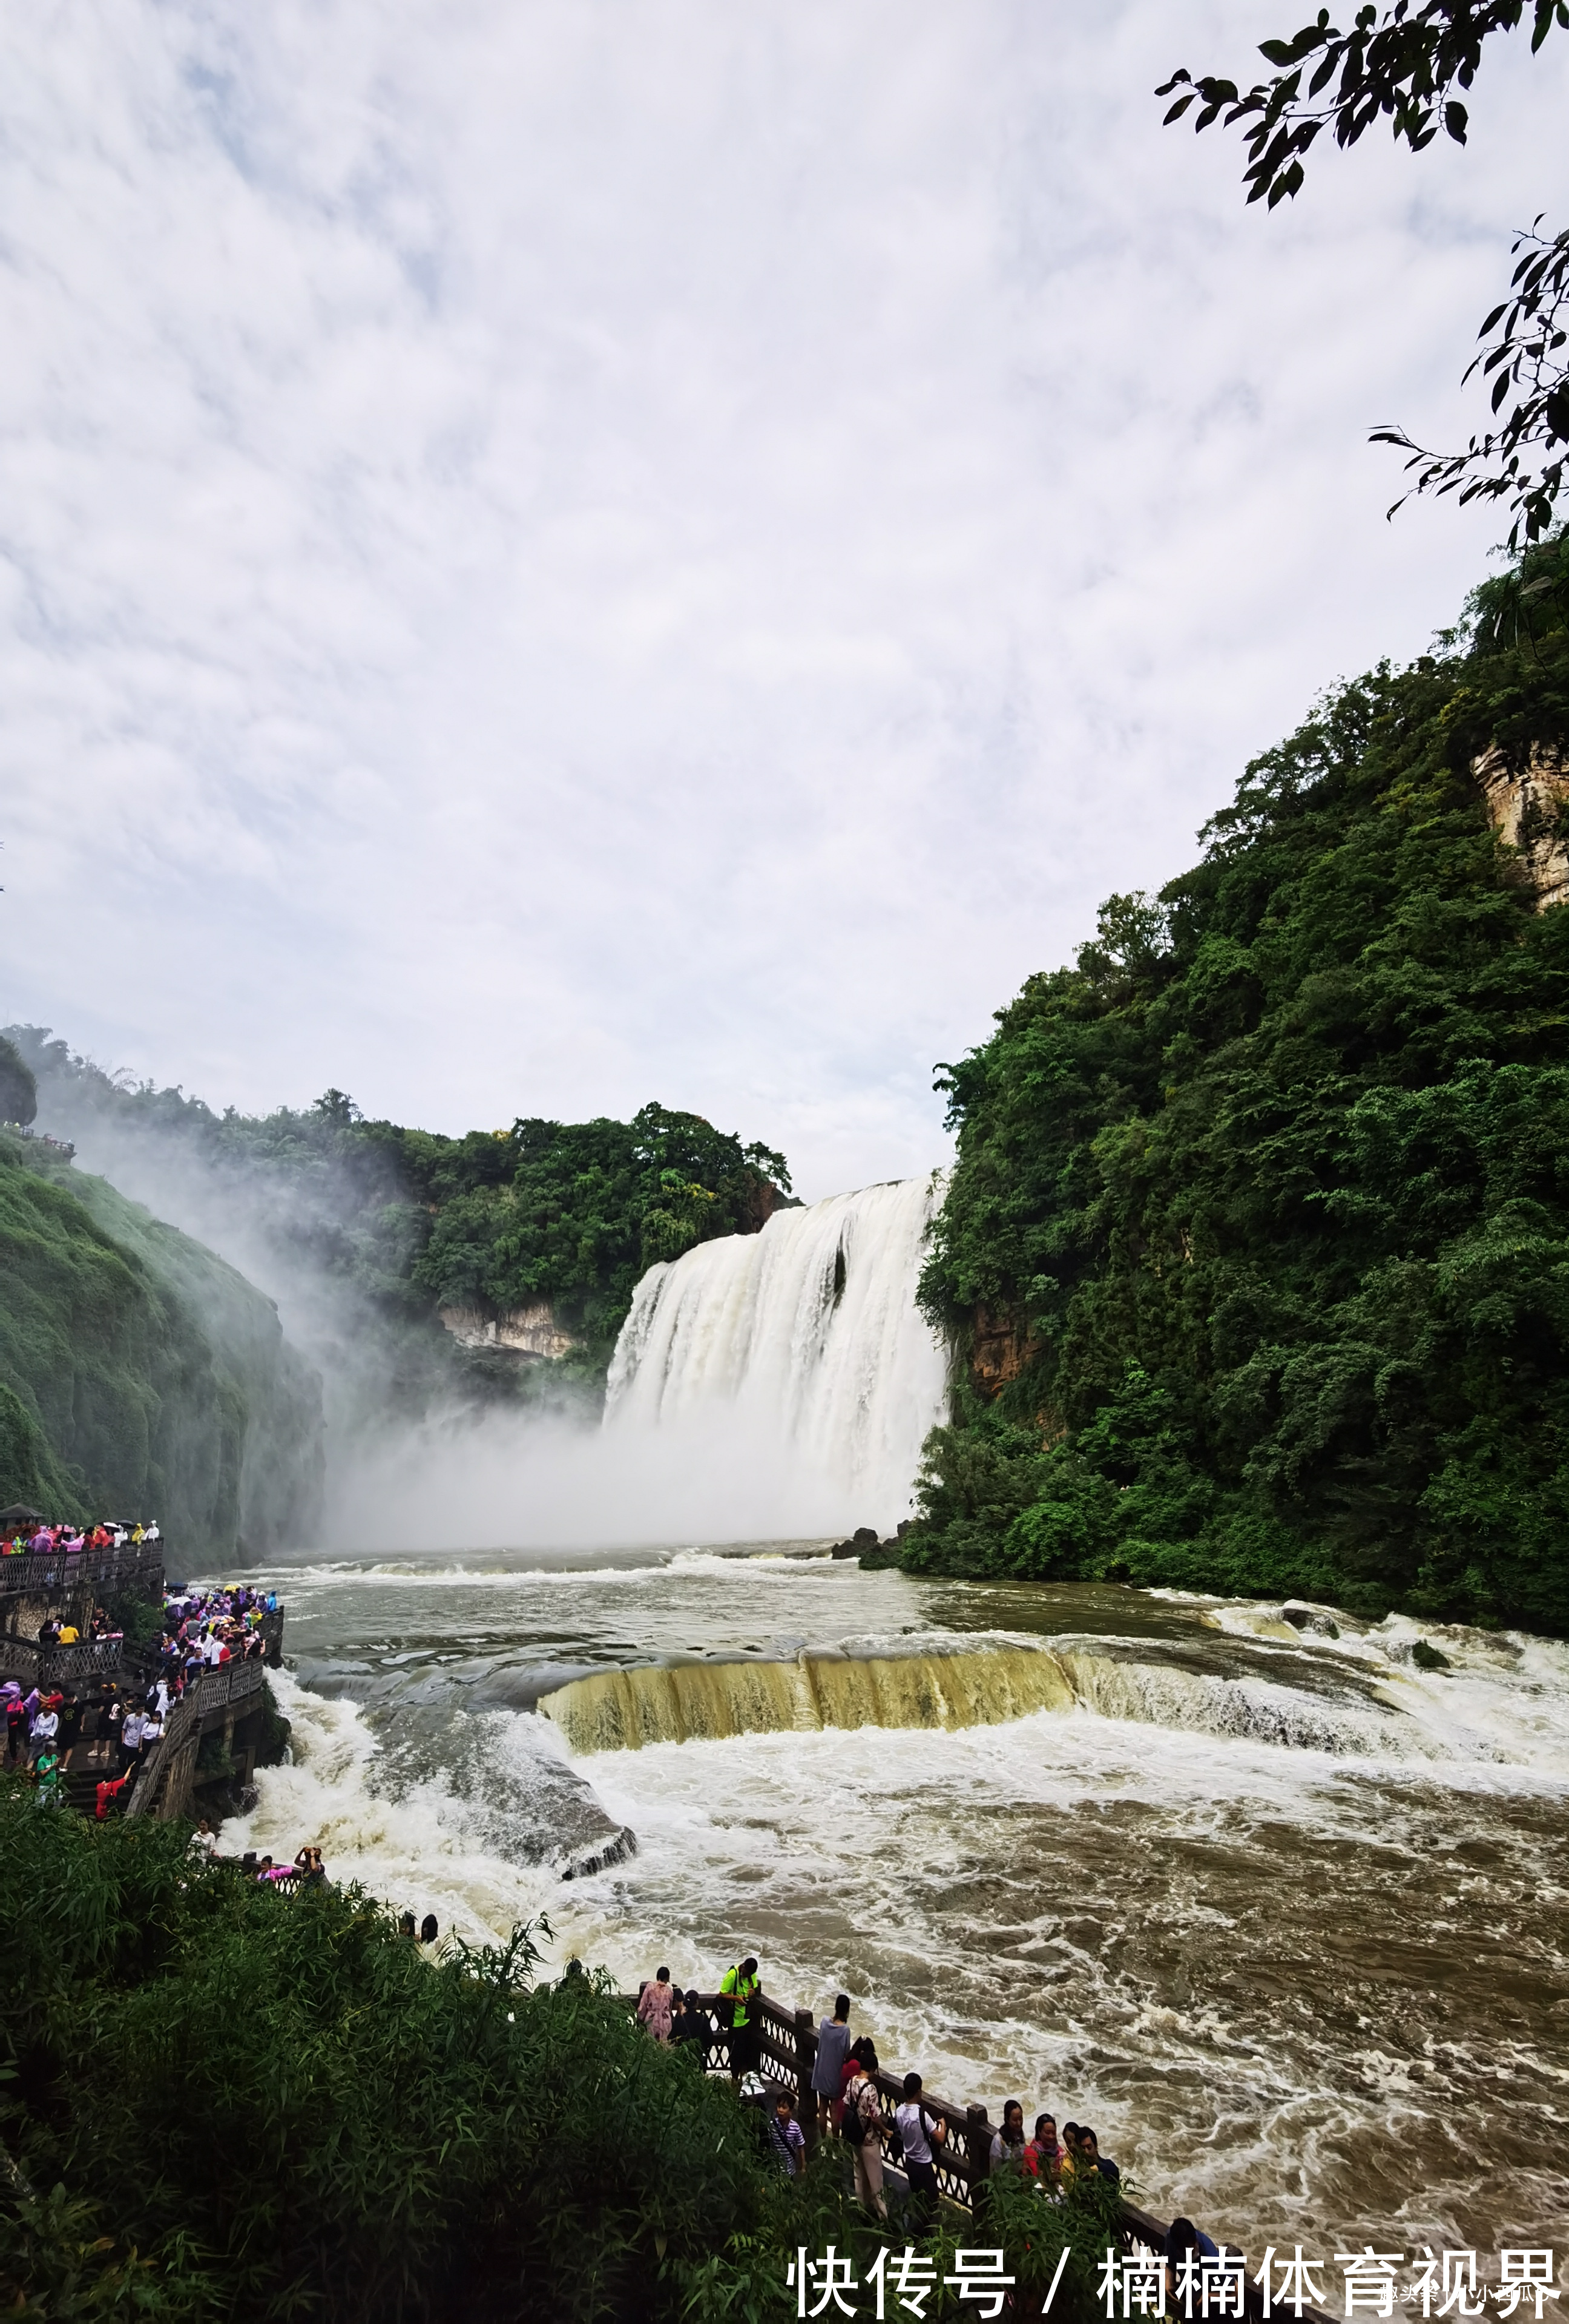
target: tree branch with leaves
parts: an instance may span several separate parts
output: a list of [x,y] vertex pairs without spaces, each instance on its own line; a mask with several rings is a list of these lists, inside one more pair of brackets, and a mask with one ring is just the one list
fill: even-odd
[[[1387,120],[1393,136],[1418,152],[1443,133],[1464,144],[1469,115],[1459,92],[1471,90],[1487,39],[1530,20],[1532,51],[1538,51],[1554,28],[1569,29],[1569,0],[1396,0],[1386,10],[1363,5],[1347,32],[1332,25],[1327,9],[1290,38],[1263,41],[1259,51],[1276,71],[1244,91],[1231,78],[1178,69],[1155,93],[1174,98],[1164,118],[1168,125],[1197,108],[1193,128],[1239,127],[1245,136],[1247,198],[1273,208],[1301,189],[1308,152],[1325,130],[1342,149],[1355,143],[1380,120]],[[1510,295],[1489,314],[1478,336],[1486,345],[1465,371],[1492,379],[1491,410],[1500,422],[1451,455],[1427,452],[1394,422],[1379,426],[1371,438],[1407,450],[1417,479],[1402,500],[1422,493],[1505,501],[1513,517],[1510,549],[1541,539],[1551,527],[1569,442],[1569,337],[1563,319],[1569,306],[1569,232],[1546,239],[1539,218],[1516,239]]]

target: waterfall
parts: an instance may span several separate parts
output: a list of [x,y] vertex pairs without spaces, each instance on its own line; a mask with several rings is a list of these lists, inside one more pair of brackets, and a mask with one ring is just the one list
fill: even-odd
[[806,1654],[793,1661],[621,1668],[575,1681],[540,1700],[537,1707],[558,1727],[574,1750],[582,1753],[639,1748],[657,1742],[726,1738],[747,1733],[866,1727],[954,1729],[1009,1720],[1039,1710],[1066,1711],[1074,1702],[1073,1692],[1053,1655],[1024,1647],[977,1653],[921,1654],[863,1659]]
[[554,1722],[577,1754],[638,1748],[652,1744],[732,1738],[744,1734],[867,1728],[955,1729],[1011,1721],[1038,1711],[1071,1712],[1341,1756],[1405,1759],[1447,1757],[1450,1746],[1379,1698],[1328,1701],[1262,1679],[1206,1675],[1064,1644],[1052,1648],[1000,1644],[967,1651],[856,1655],[805,1652],[794,1659],[625,1667],[592,1674],[541,1696],[536,1709]]
[[928,1231],[945,1188],[941,1173],[890,1183],[774,1213],[758,1235],[716,1238],[651,1269],[641,1279],[612,1360],[607,1384],[607,1430],[687,1428],[697,1439],[751,1441],[763,1462],[807,1472],[822,1484],[819,1505],[847,1529],[868,1523],[889,1529],[908,1513],[922,1443],[946,1410],[947,1354],[915,1304]]

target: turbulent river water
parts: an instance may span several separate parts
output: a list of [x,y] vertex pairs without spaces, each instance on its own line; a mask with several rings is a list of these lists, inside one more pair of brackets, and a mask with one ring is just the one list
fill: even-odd
[[[709,1987],[742,1950],[757,1952],[768,1992],[820,2012],[842,1986],[888,2063],[914,2064],[952,2101],[1020,2099],[1092,2124],[1152,2209],[1182,2209],[1247,2247],[1564,2245],[1569,2103],[1569,1648],[1515,1636],[1324,1618],[1300,1632],[1276,1608],[1124,1590],[925,1582],[821,1557],[669,1550],[551,1563],[536,1553],[276,1567],[264,1577],[285,1599],[295,1764],[262,1775],[259,1806],[225,1841],[288,1854],[317,1840],[334,1876],[473,1937],[547,1912],[553,1963],[577,1953],[631,1986],[667,1961],[680,1982]],[[1416,1640],[1435,1644],[1450,1666],[1417,1668]]]

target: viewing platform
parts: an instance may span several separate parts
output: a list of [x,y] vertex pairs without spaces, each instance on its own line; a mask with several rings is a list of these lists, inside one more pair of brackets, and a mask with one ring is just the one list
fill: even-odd
[[268,1618],[272,1635],[263,1654],[208,1669],[190,1683],[166,1717],[162,1737],[144,1755],[125,1811],[128,1817],[151,1816],[165,1821],[190,1813],[202,1742],[209,1736],[221,1734],[225,1758],[235,1763],[242,1786],[252,1783],[265,1716],[267,1668],[281,1662],[282,1611]]
[[100,1591],[105,1588],[134,1588],[152,1596],[159,1593],[147,1586],[155,1580],[161,1590],[164,1545],[161,1543],[66,1552],[60,1549],[37,1554],[29,1551],[0,1558],[0,1608],[5,1600],[90,1585]]
[[[945,2123],[946,2137],[932,2142],[932,2157],[941,2201],[977,2220],[984,2217],[986,2183],[992,2175],[991,2146],[996,2129],[984,2105],[956,2106],[923,2088],[919,2101],[928,2115]],[[810,2010],[788,2007],[760,1994],[751,2004],[759,2031],[760,2076],[774,2091],[788,2094],[809,2146],[817,2143],[817,2095],[811,2086],[817,2049],[817,2025]],[[1171,2226],[1123,2197],[1120,2211],[1124,2249],[1163,2255]],[[881,2101],[880,2128],[886,2181],[902,2188],[904,2176],[888,2157],[894,2130],[894,2109],[903,2099],[902,2075],[880,2068],[872,2079]],[[708,2028],[704,2052],[708,2069],[730,2070],[728,1998],[711,1993],[697,1997]],[[1249,2275],[1243,2287],[1244,2312],[1249,2324],[1265,2324],[1261,2291]],[[1302,2324],[1334,2324],[1324,2312],[1306,2303],[1301,2310]],[[621,1996],[629,2011],[635,2010],[639,1996]],[[1237,2249],[1214,2237],[1222,2252]]]

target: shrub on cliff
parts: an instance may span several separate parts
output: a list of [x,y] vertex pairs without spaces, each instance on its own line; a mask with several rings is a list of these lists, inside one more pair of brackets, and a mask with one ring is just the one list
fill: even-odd
[[[1404,671],[1382,667],[1331,696],[1291,739],[1251,764],[1199,866],[1151,899],[1113,898],[1074,966],[1031,978],[988,1041],[946,1075],[959,1157],[923,1287],[929,1311],[969,1347],[1012,1351],[962,1384],[953,1426],[933,1437],[906,1563],[919,1567],[1329,1596],[1364,1609],[1569,1628],[1569,909],[1537,910],[1530,856],[1496,836],[1473,764],[1491,748],[1516,776],[1569,755],[1569,545],[1558,541],[1474,599],[1469,628]],[[1521,833],[1539,873],[1562,834],[1551,786],[1538,789]]]

